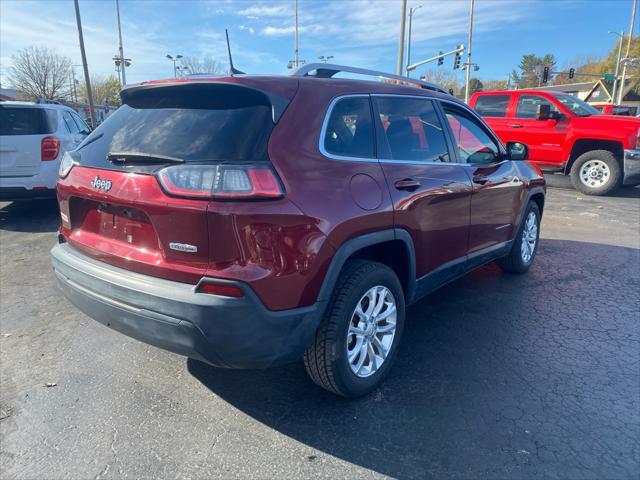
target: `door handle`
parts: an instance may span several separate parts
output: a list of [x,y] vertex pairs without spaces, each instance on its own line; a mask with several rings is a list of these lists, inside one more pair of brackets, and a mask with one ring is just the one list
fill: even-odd
[[489,178],[484,176],[474,176],[473,179],[473,183],[479,184],[482,185],[486,184],[489,180]]
[[523,128],[523,125],[521,124],[516,123],[514,124],[509,125],[513,128]]
[[421,183],[413,179],[407,178],[405,179],[396,181],[394,184],[395,188],[398,190],[413,191],[420,187]]

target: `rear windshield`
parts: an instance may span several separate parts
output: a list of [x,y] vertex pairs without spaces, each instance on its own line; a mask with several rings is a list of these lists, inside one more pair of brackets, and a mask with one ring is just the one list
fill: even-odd
[[[272,107],[267,96],[247,88],[230,85],[178,85],[169,87],[151,88],[125,94],[125,104],[112,114],[89,136],[79,148],[81,165],[112,169],[121,168],[106,160],[109,153],[131,153],[179,158],[187,162],[206,163],[210,162],[227,163],[240,163],[268,161],[268,141],[274,125]],[[151,164],[151,159],[140,163]]]
[[35,135],[50,134],[56,131],[57,127],[57,116],[56,111],[43,108],[19,107],[4,106],[0,105],[0,135],[6,136],[23,135]]
[[125,105],[106,120],[101,129],[109,143],[108,152],[133,152],[168,156],[196,162],[209,161],[255,161],[266,160],[268,139],[272,128],[271,110],[268,106],[260,105],[231,109],[220,109],[212,110],[168,108],[138,109]]

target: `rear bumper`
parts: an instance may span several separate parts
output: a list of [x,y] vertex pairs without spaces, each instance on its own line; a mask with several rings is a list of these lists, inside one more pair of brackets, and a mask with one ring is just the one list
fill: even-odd
[[310,343],[325,305],[320,302],[312,306],[276,312],[268,310],[248,286],[239,282],[229,282],[242,287],[245,297],[235,298],[196,293],[194,286],[135,273],[94,260],[76,251],[66,244],[58,244],[50,252],[58,286],[69,300],[84,313],[101,323],[124,334],[150,344],[221,367],[236,368],[264,368],[294,361],[300,358]]
[[[55,196],[56,183],[58,176],[58,171],[62,154],[61,152],[56,160],[41,162],[38,172],[34,175],[30,176],[6,176],[0,177],[0,193],[3,199],[12,199],[25,198],[44,197],[43,193],[50,192],[51,196]],[[13,194],[20,195],[9,198],[8,194]]]
[[631,185],[640,184],[640,150],[634,149],[628,149],[624,151],[624,170],[623,185]]

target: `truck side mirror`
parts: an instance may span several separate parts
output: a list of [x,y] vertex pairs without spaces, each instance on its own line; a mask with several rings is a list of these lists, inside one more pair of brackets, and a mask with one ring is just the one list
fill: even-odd
[[539,104],[537,107],[536,115],[536,119],[542,121],[549,120],[551,117],[551,106],[548,104]]

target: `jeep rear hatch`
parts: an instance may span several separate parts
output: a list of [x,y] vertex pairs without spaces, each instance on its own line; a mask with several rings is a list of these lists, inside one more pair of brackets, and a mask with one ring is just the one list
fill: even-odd
[[268,140],[274,125],[289,101],[248,86],[222,82],[183,83],[155,84],[127,89],[121,94],[124,104],[84,141],[72,156],[75,165],[64,179],[59,180],[59,197],[63,223],[62,232],[71,245],[100,260],[138,272],[195,284],[205,272],[209,258],[209,237],[206,214],[210,199],[234,199],[258,196],[279,196],[282,190],[268,159]]

